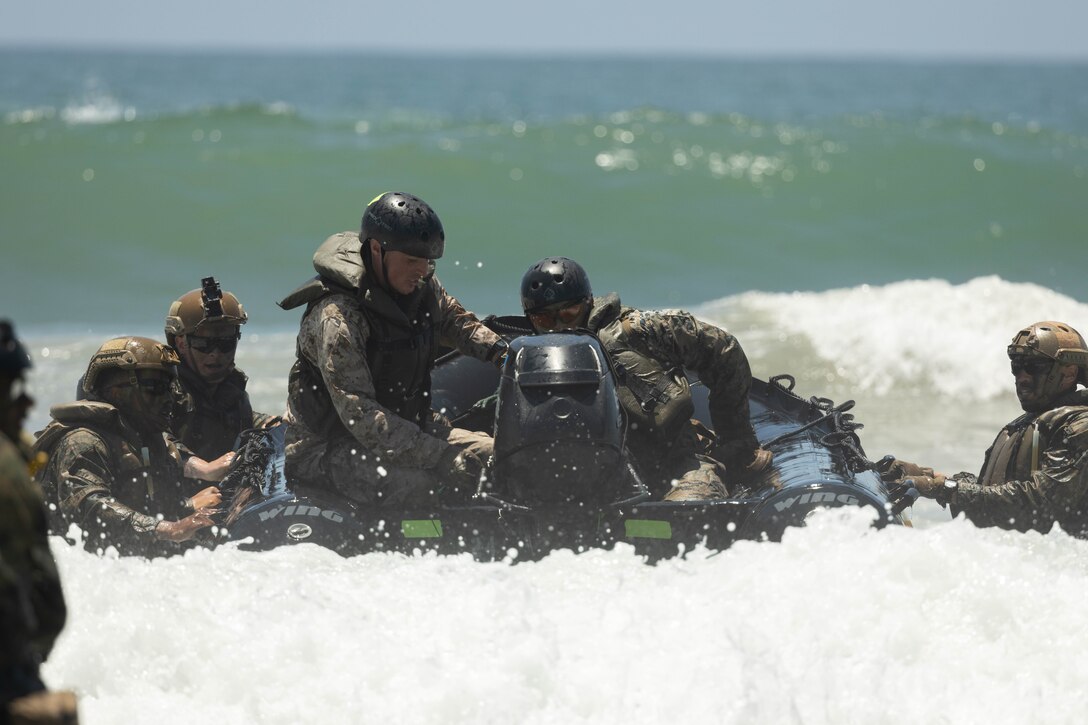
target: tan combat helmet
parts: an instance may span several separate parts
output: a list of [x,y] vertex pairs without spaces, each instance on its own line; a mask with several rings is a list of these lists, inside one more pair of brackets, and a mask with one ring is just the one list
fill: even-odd
[[248,317],[242,305],[236,296],[229,292],[223,292],[214,277],[206,277],[201,280],[202,286],[187,293],[172,303],[165,321],[165,333],[167,342],[174,347],[176,335],[187,335],[194,332],[204,323],[223,322],[239,325],[245,324]]
[[155,370],[165,372],[172,376],[176,375],[176,369],[180,362],[178,355],[173,349],[155,340],[144,337],[119,337],[106,341],[92,357],[82,383],[84,391],[89,394],[102,393],[96,389],[104,374],[114,370],[128,371],[130,383],[134,386],[139,384],[135,373],[139,370]]
[[1020,357],[1046,358],[1058,364],[1051,376],[1057,377],[1056,371],[1058,366],[1077,365],[1080,369],[1078,381],[1088,386],[1088,346],[1080,333],[1065,323],[1053,321],[1042,321],[1033,324],[1019,331],[1007,349],[1009,358]]

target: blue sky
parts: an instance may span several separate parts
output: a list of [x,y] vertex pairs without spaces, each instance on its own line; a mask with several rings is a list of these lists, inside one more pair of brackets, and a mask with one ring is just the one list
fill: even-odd
[[461,0],[401,2],[362,0],[195,0],[167,2],[160,0],[5,0],[0,7],[0,46],[35,44],[121,47],[357,50],[447,53],[619,54],[801,55],[982,58],[1088,59],[1088,0],[903,0],[763,0],[694,0],[648,3],[631,0],[550,0],[544,4],[511,0]]

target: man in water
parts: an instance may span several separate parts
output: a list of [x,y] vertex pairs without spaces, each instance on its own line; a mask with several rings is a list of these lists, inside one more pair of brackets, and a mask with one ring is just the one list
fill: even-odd
[[290,427],[287,435],[286,468],[288,479],[330,488],[363,505],[421,504],[431,500],[434,493],[454,488],[462,495],[474,491],[483,460],[490,456],[494,446],[490,436],[454,428],[434,416],[430,406],[430,377],[438,346],[449,346],[478,359],[497,362],[505,355],[506,343],[447,293],[434,275],[435,261],[443,255],[445,234],[438,216],[425,201],[406,193],[391,192],[380,195],[366,207],[359,232],[343,232],[326,239],[312,259],[318,276],[279,303],[285,310],[306,305],[297,341],[297,358],[289,378]]
[[222,291],[214,277],[203,278],[201,288],[190,291],[171,304],[165,323],[166,340],[177,352],[181,362],[178,368],[179,381],[188,401],[172,420],[171,429],[187,459],[186,476],[200,478],[187,457],[189,451],[224,472],[232,460],[235,443],[242,430],[264,426],[274,419],[270,416],[253,411],[246,388],[247,376],[234,365],[241,327],[249,319],[237,297],[229,292]]
[[[171,348],[144,337],[122,337],[106,341],[92,357],[82,382],[85,399],[51,408],[52,421],[35,442],[35,449],[50,456],[47,465],[37,474],[49,500],[57,505],[51,524],[55,533],[64,534],[73,522],[81,527],[89,549],[115,546],[120,552],[159,556],[181,550],[179,545],[213,523],[210,515],[222,500],[218,487],[210,486],[197,491],[194,482],[182,478],[181,458],[166,436],[179,394],[176,370],[180,360]],[[212,481],[219,472],[209,471],[205,461],[197,459],[198,471]]]
[[[683,311],[649,312],[623,306],[615,293],[594,299],[588,276],[580,264],[566,257],[546,257],[530,267],[521,280],[522,307],[536,333],[584,329],[597,335],[616,369],[620,400],[628,419],[628,445],[654,492],[671,501],[718,499],[732,493],[724,481],[761,472],[769,466],[772,453],[759,447],[749,416],[750,366],[736,337]],[[691,419],[694,407],[684,368],[692,370],[710,390],[710,411],[717,439],[711,449]]]
[[975,525],[1048,532],[1056,522],[1067,532],[1079,536],[1088,536],[1088,390],[1078,389],[1078,384],[1088,385],[1088,349],[1082,336],[1068,324],[1044,320],[1019,331],[1007,348],[1017,396],[1024,414],[1003,427],[987,453],[979,476],[961,472],[952,477],[898,461],[889,477],[912,482],[921,494],[963,512]]
[[40,489],[31,481],[28,469],[30,445],[25,442],[21,424],[34,401],[24,392],[24,374],[31,366],[31,359],[17,338],[9,321],[3,319],[0,323],[0,722],[6,723],[20,717],[29,722],[48,721],[29,719],[53,713],[75,716],[75,701],[71,693],[47,693],[39,675],[40,666],[48,656],[65,623],[67,613],[58,573],[48,542],[44,502]]

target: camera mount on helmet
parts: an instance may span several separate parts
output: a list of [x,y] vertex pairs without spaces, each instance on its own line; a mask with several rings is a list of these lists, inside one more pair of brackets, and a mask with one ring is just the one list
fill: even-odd
[[206,277],[201,279],[201,296],[205,319],[220,317],[224,316],[222,301],[222,293],[221,286],[214,277]]

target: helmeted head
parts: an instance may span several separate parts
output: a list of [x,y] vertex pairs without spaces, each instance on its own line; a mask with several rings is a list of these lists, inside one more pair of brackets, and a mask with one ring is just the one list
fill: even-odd
[[201,288],[192,290],[173,302],[170,307],[165,324],[165,334],[168,343],[173,346],[176,335],[190,335],[207,326],[222,323],[238,327],[246,323],[248,316],[238,298],[232,293],[222,291],[218,282],[213,276],[201,279]]
[[25,375],[32,366],[32,361],[26,349],[16,337],[13,324],[7,320],[0,320],[0,429],[10,440],[17,440],[27,413],[34,401],[25,390]]
[[179,355],[188,367],[209,382],[217,383],[226,378],[234,368],[234,359],[241,326],[247,322],[248,317],[241,303],[233,293],[222,291],[215,277],[202,278],[202,286],[187,293],[172,303],[166,318],[165,331],[167,342],[177,349]]
[[386,192],[370,202],[363,215],[360,236],[364,258],[368,268],[386,289],[400,295],[410,295],[423,288],[435,272],[435,263],[444,253],[444,231],[438,216],[428,204],[415,196],[400,192]]
[[91,358],[82,383],[84,392],[89,398],[110,403],[117,407],[125,417],[142,426],[150,426],[156,431],[167,430],[181,391],[177,387],[177,366],[181,363],[177,353],[169,346],[145,337],[119,337],[106,341]]
[[1078,382],[1088,385],[1088,347],[1080,333],[1065,323],[1053,321],[1041,321],[1024,328],[1018,332],[1007,349],[1013,373],[1016,378],[1016,391],[1023,410],[1030,412],[1041,412],[1049,409],[1061,394],[1076,387]]
[[580,264],[566,257],[546,257],[533,264],[524,274],[521,283],[522,308],[538,332],[571,329],[584,326],[593,297],[588,275]]
[[360,240],[365,243],[372,238],[378,242],[383,252],[393,251],[424,259],[437,260],[443,256],[445,236],[441,221],[433,209],[421,199],[413,195],[400,192],[386,192],[373,199],[365,209],[361,223]]
[[0,320],[0,374],[10,378],[20,377],[32,367],[32,361],[26,349],[15,335],[14,326],[10,320]]

